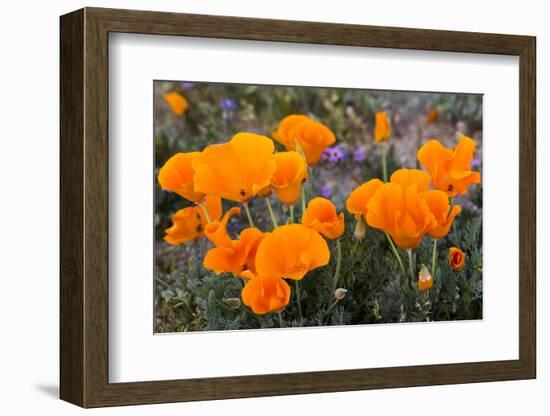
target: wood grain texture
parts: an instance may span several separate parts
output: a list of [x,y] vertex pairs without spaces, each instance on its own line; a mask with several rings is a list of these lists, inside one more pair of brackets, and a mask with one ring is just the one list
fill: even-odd
[[[334,24],[90,8],[86,8],[61,17],[61,352],[61,398],[77,405],[88,407],[328,392],[534,378],[536,374],[535,291],[536,208],[535,91],[535,37]],[[108,54],[108,32],[116,32],[301,43],[514,55],[520,57],[520,268],[519,272],[520,338],[518,360],[284,374],[126,383],[108,383]]]

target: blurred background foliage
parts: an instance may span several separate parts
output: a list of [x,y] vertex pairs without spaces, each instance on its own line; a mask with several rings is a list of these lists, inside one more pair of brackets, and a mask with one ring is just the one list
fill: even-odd
[[[199,151],[210,144],[225,142],[238,132],[247,131],[270,136],[284,116],[294,113],[305,114],[326,124],[336,135],[336,144],[327,150],[321,162],[312,169],[307,189],[308,197],[321,196],[331,199],[339,211],[344,210],[345,200],[353,188],[374,177],[381,177],[381,151],[372,138],[374,114],[379,111],[387,111],[391,119],[393,133],[389,141],[388,171],[417,167],[416,152],[419,146],[434,137],[449,147],[455,147],[457,130],[477,141],[474,167],[481,172],[482,96],[470,94],[432,93],[369,90],[156,81],[154,85],[155,209],[155,332],[169,332],[277,327],[279,323],[274,315],[256,316],[243,306],[233,310],[225,300],[240,297],[241,283],[232,276],[217,276],[202,267],[202,258],[210,246],[206,239],[200,238],[180,246],[171,246],[163,241],[164,230],[170,226],[172,213],[192,204],[175,194],[162,191],[156,180],[158,170],[170,156],[178,152]],[[371,229],[364,240],[354,250],[353,231],[355,220],[346,212],[346,234],[342,239],[344,258],[340,285],[348,290],[346,297],[335,305],[332,284],[333,264],[309,273],[302,282],[301,293],[304,319],[300,321],[292,303],[284,310],[284,318],[288,326],[331,325],[473,319],[482,318],[482,186],[478,185],[454,200],[464,208],[457,220],[459,242],[467,257],[467,266],[460,272],[453,271],[448,264],[448,248],[453,245],[449,237],[440,241],[439,260],[433,288],[428,295],[418,292],[415,282],[400,281],[399,267],[382,233]],[[173,114],[162,96],[171,90],[181,93],[189,103],[188,109],[181,117]],[[257,226],[264,231],[272,228],[262,200],[255,198],[249,203]],[[419,263],[430,264],[432,246],[429,238],[415,252]],[[231,219],[227,230],[234,234],[248,225],[244,217]],[[278,204],[275,209],[281,219],[288,215],[284,207]],[[437,115],[435,120],[427,118],[433,109]],[[224,211],[230,205],[224,200]],[[277,150],[285,150],[277,143]]]

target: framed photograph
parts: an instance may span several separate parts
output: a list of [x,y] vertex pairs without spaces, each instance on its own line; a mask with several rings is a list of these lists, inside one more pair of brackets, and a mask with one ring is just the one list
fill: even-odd
[[61,398],[83,407],[93,407],[524,379],[536,378],[536,261],[535,37],[90,8],[61,16],[61,263],[60,346]]

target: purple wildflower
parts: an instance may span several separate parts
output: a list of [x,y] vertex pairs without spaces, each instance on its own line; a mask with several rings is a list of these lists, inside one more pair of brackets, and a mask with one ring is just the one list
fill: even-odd
[[324,183],[321,189],[321,196],[328,199],[332,195],[331,186],[328,182],[326,183]]
[[479,159],[473,159],[471,165],[473,167],[477,167],[481,165],[481,160]]
[[325,160],[332,164],[335,164],[344,159],[347,158],[347,154],[342,148],[340,145],[334,145],[336,146],[329,147],[324,151],[322,156],[322,160]]
[[366,158],[365,152],[364,148],[358,146],[354,152],[354,162],[357,163],[362,163]]
[[185,90],[188,90],[193,88],[194,87],[194,83],[190,82],[182,82],[181,84],[181,88]]
[[227,98],[225,98],[220,101],[220,107],[223,112],[229,112],[233,111],[237,109],[237,104],[234,100]]

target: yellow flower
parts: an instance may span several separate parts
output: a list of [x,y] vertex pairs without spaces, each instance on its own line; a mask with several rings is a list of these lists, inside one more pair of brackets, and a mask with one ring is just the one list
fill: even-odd
[[[174,245],[178,245],[196,238],[204,234],[205,228],[208,222],[201,207],[197,206],[193,206],[182,209],[176,212],[172,218],[173,225],[165,230],[165,234],[164,240],[168,243]],[[221,200],[217,197],[208,197],[205,203],[205,207],[209,215],[210,219],[215,221],[220,219],[222,210]]]
[[391,134],[391,125],[390,120],[386,112],[377,112],[375,115],[375,121],[374,138],[376,142],[380,143],[390,138]]
[[283,145],[290,151],[298,150],[295,143],[298,142],[309,166],[314,165],[318,163],[325,149],[334,143],[336,139],[333,132],[327,126],[304,115],[293,114],[286,117],[280,122],[278,129],[272,134],[274,139]]
[[273,159],[276,164],[276,169],[271,180],[271,185],[277,196],[282,202],[288,205],[293,205],[298,199],[300,195],[301,186],[303,182],[307,177],[307,166],[303,158],[295,151],[280,152],[273,155]]
[[327,199],[319,197],[316,197],[308,203],[307,208],[302,217],[302,224],[309,228],[317,231],[327,238],[332,240],[340,238],[344,231],[345,226],[344,213],[337,214],[336,208],[332,202]]
[[180,116],[184,114],[187,110],[189,105],[185,97],[181,94],[177,92],[169,92],[164,95],[164,99],[174,114]]
[[301,280],[306,274],[309,271],[328,264],[330,257],[330,253],[326,242],[319,233],[300,224],[289,224],[278,227],[264,238],[260,244],[256,256],[256,267],[257,273],[261,275],[278,276],[297,280]]
[[274,149],[274,142],[267,137],[251,133],[238,133],[227,143],[212,145],[205,148],[201,154],[194,158],[192,166],[195,170],[194,181],[196,191],[243,203],[250,199],[270,185],[271,179],[276,168],[276,164],[272,156]]
[[471,170],[471,165],[475,148],[475,141],[464,135],[454,149],[446,148],[437,140],[431,140],[419,149],[417,156],[419,161],[429,172],[432,177],[432,183],[434,187],[446,193],[448,197],[454,197],[458,195],[466,193],[469,185],[480,183],[480,173]]
[[171,157],[161,168],[158,175],[158,182],[163,190],[172,191],[189,200],[195,202],[199,202],[205,197],[204,193],[194,191],[194,184],[193,179],[194,175],[194,171],[192,167],[192,162],[195,157],[201,153],[197,152],[189,152],[187,153],[178,153]]

